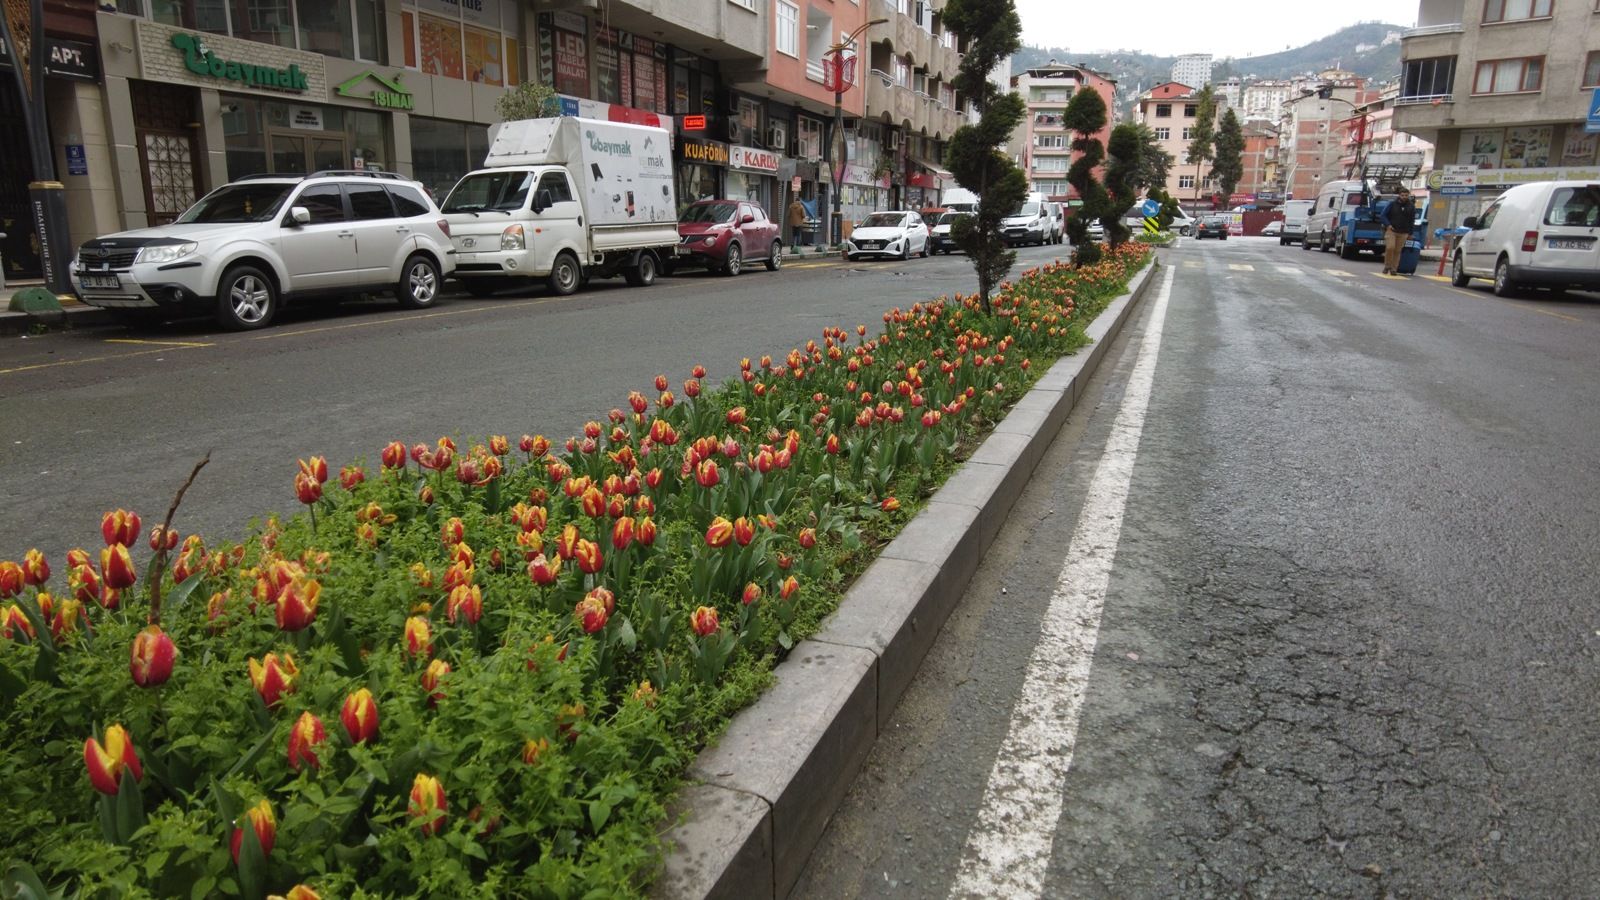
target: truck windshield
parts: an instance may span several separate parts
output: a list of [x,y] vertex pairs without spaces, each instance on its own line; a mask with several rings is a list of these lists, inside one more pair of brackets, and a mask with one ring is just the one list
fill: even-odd
[[475,173],[467,176],[453,188],[441,209],[445,213],[463,213],[485,211],[496,211],[507,212],[521,208],[526,204],[534,179],[533,173],[516,171]]
[[227,185],[205,196],[175,220],[177,224],[240,223],[269,221],[277,214],[284,200],[295,186],[291,183],[245,183]]
[[1038,203],[1029,202],[1022,205],[1013,215],[1016,217],[1033,217],[1038,215],[1040,211],[1040,207]]
[[1553,192],[1545,219],[1546,225],[1595,227],[1600,225],[1600,185],[1585,185],[1587,186],[1558,188]]
[[679,221],[685,223],[719,224],[732,221],[737,208],[736,204],[730,203],[707,203],[692,205],[685,209]]

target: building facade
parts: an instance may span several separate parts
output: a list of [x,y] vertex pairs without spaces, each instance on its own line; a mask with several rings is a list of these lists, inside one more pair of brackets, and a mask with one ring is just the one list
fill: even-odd
[[1011,79],[1011,88],[1020,94],[1026,105],[1024,120],[1012,134],[1011,147],[1018,148],[1018,163],[1027,174],[1030,192],[1042,193],[1050,200],[1068,201],[1078,197],[1065,178],[1072,162],[1082,154],[1072,150],[1073,135],[1064,124],[1065,109],[1075,93],[1085,88],[1095,90],[1106,104],[1107,125],[1094,136],[1105,146],[1109,141],[1116,98],[1116,81],[1106,74],[1080,65],[1067,65],[1051,60],[1047,65],[1031,69]]
[[1243,80],[1236,75],[1212,82],[1213,91],[1217,98],[1217,102],[1235,110],[1237,115],[1242,119],[1246,111],[1242,108],[1243,100]]
[[1198,167],[1185,161],[1198,115],[1198,90],[1186,84],[1168,81],[1140,94],[1135,105],[1135,120],[1151,128],[1159,144],[1174,160],[1166,187],[1167,193],[1189,207],[1210,206],[1210,198],[1216,186],[1204,165]]
[[1171,77],[1173,82],[1189,85],[1197,89],[1201,88],[1211,83],[1214,61],[1212,54],[1186,54],[1177,57],[1173,64]]
[[1280,120],[1279,149],[1286,195],[1290,198],[1307,199],[1315,196],[1322,184],[1345,177],[1345,169],[1342,163],[1352,127],[1352,115],[1355,109],[1376,99],[1377,92],[1370,90],[1363,79],[1343,73],[1326,73],[1335,76],[1319,84],[1331,94],[1322,98],[1310,85],[1286,103]]
[[1511,185],[1535,180],[1600,178],[1600,136],[1585,130],[1591,99],[1600,84],[1600,35],[1594,4],[1540,0],[1423,0],[1418,7],[1417,26],[1401,34],[1402,78],[1393,113],[1394,128],[1434,144],[1436,167],[1467,164],[1478,169],[1475,195],[1446,197],[1436,192],[1429,205],[1428,218],[1433,226],[1453,225],[1480,210]]

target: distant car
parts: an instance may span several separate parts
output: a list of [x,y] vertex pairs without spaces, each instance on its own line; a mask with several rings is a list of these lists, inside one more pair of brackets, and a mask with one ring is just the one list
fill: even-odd
[[1087,227],[1087,235],[1090,240],[1097,242],[1104,242],[1105,237],[1103,224],[1098,219],[1089,223]]
[[1202,219],[1196,228],[1194,237],[1198,240],[1210,237],[1226,240],[1229,234],[1229,224],[1226,218],[1219,216],[1209,216]]
[[951,236],[953,226],[959,218],[970,218],[970,214],[959,212],[943,212],[935,219],[931,230],[929,248],[931,253],[936,254],[942,253],[949,254],[958,249]]
[[778,224],[769,218],[760,204],[744,200],[720,199],[699,201],[689,205],[679,216],[678,229],[680,240],[677,258],[668,266],[703,266],[713,271],[732,276],[740,274],[746,260],[762,260],[770,271],[778,271],[782,265],[782,248]]
[[1281,237],[1284,229],[1284,224],[1282,220],[1275,220],[1270,222],[1261,230],[1260,235],[1266,237]]
[[915,253],[925,257],[929,254],[930,230],[919,214],[913,211],[902,210],[871,213],[856,226],[845,243],[845,255],[850,261],[865,256],[908,258]]

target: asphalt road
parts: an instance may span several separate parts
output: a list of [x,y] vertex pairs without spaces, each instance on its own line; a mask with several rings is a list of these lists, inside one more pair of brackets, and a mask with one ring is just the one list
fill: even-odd
[[[289,308],[270,329],[242,334],[216,333],[208,319],[132,329],[112,327],[0,340],[0,559],[19,559],[29,547],[40,547],[60,573],[67,548],[98,546],[100,514],[118,506],[138,511],[149,525],[159,521],[191,467],[210,449],[213,459],[186,497],[174,526],[214,541],[242,537],[250,517],[299,509],[291,486],[297,458],[323,454],[333,470],[362,458],[375,468],[380,449],[391,440],[434,442],[441,435],[481,439],[491,434],[542,433],[559,442],[625,402],[630,389],[651,393],[654,375],[667,372],[677,392],[693,364],[705,364],[712,384],[736,376],[740,358],[783,354],[830,327],[878,326],[886,309],[975,288],[970,262],[960,255],[895,262],[810,258],[773,273],[757,267],[733,280],[696,271],[660,280],[651,288],[629,288],[621,279],[599,280],[571,298],[551,298],[542,289],[485,300],[452,297],[426,313],[401,312],[391,300]],[[1020,249],[1018,269],[1051,261],[1064,246]]]
[[[1142,345],[1161,311],[1154,291],[1125,331],[1045,460],[812,857],[793,897],[1593,897],[1600,874],[1600,723],[1595,715],[1600,634],[1600,406],[1600,298],[1496,299],[1479,284],[1462,291],[1428,277],[1381,278],[1376,261],[1349,262],[1256,238],[1187,244],[1166,254],[1174,279],[1155,351]],[[1098,607],[1062,605],[1087,589],[1070,575],[1099,562],[1109,567]],[[1058,700],[1054,718],[1019,721],[1042,697]],[[1122,493],[1105,488],[1131,438]],[[995,788],[1036,805],[994,808]],[[1058,678],[1023,694],[1042,666]],[[1016,734],[1047,734],[1041,747],[1015,743]]]

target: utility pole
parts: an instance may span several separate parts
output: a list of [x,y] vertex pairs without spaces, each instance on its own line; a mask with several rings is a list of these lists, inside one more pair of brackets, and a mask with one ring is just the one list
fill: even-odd
[[56,180],[44,93],[44,64],[47,53],[44,35],[42,0],[30,0],[28,21],[23,20],[20,2],[7,2],[0,17],[0,33],[13,58],[12,73],[23,109],[34,179],[29,183],[29,205],[35,231],[39,240],[42,271],[48,289],[57,294],[69,293],[71,289],[67,268],[71,253],[63,184]]
[[[843,54],[850,48],[861,33],[872,26],[888,23],[888,19],[881,18],[871,20],[852,31],[842,40],[832,45],[824,55],[831,58],[825,60],[825,78],[831,78],[834,95],[834,109],[833,132],[825,149],[825,161],[833,175],[831,236],[833,246],[842,243],[842,197],[844,166],[834,166],[835,160],[831,158],[834,141],[839,141],[839,154],[838,161],[842,163],[847,157],[842,135],[842,96],[850,85],[845,84]],[[852,56],[850,60],[852,66],[857,57]]]

